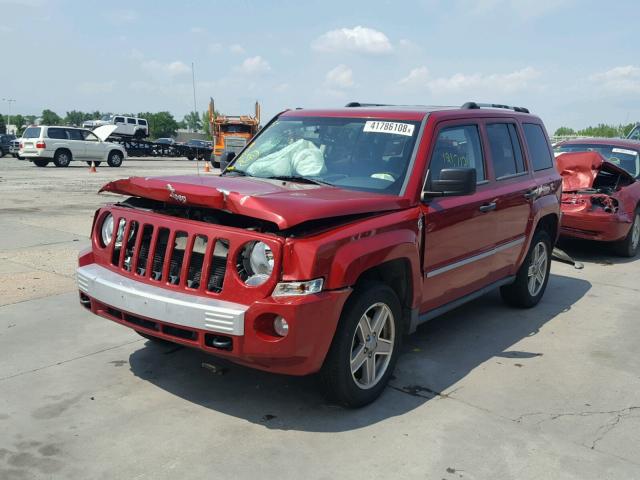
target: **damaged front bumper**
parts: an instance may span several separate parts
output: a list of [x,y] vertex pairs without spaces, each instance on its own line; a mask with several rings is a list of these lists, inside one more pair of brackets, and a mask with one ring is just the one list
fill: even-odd
[[[95,263],[83,264],[77,270],[80,303],[93,313],[149,335],[202,350],[257,369],[292,375],[306,375],[319,371],[332,340],[342,308],[351,291],[347,289],[323,292],[307,296],[267,298],[253,302],[248,305],[184,293],[150,285],[121,275]],[[289,333],[282,338],[273,331],[273,321],[280,315],[289,325]]]

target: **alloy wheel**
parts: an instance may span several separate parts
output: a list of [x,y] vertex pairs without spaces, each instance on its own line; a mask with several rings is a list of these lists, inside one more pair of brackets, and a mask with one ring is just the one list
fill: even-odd
[[547,245],[543,242],[538,242],[534,248],[530,264],[528,270],[528,288],[529,294],[533,297],[539,294],[545,282],[547,272],[548,256]]
[[353,379],[358,387],[362,389],[368,389],[374,387],[384,375],[392,357],[396,335],[394,318],[391,310],[385,303],[376,303],[368,308],[359,320],[352,340],[351,349],[350,366]]

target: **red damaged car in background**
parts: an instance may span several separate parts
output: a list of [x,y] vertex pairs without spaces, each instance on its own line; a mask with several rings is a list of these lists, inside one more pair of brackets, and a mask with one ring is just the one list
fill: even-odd
[[557,165],[563,181],[561,236],[611,242],[616,252],[621,256],[632,257],[637,254],[640,242],[640,157],[640,142],[632,140],[614,139],[577,139],[560,143],[555,147]]

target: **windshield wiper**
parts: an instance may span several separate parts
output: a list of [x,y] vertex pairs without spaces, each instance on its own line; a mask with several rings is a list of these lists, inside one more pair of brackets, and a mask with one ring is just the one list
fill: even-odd
[[279,180],[295,182],[311,184],[327,186],[333,186],[331,183],[316,179],[314,179],[302,176],[288,176],[285,175],[281,176],[276,176],[262,177],[265,178]]
[[232,174],[236,174],[239,176],[253,176],[242,170],[238,170],[232,167],[229,168],[223,172],[223,175]]

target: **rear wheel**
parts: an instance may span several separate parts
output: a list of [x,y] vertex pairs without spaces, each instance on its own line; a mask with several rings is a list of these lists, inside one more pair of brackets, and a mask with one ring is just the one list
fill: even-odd
[[530,308],[536,305],[542,297],[545,291],[548,281],[551,262],[551,253],[552,249],[551,242],[549,235],[545,230],[538,230],[534,235],[527,255],[516,276],[516,280],[512,284],[501,287],[500,292],[503,299],[509,305],[521,308]]
[[378,282],[361,284],[349,299],[344,309],[331,346],[320,374],[326,395],[340,403],[349,407],[360,407],[372,402],[382,393],[393,371],[399,354],[401,338],[401,328],[400,324],[401,312],[400,303],[394,291],[387,285]]
[[72,161],[72,157],[71,153],[67,150],[58,150],[54,156],[54,163],[56,167],[68,167],[71,161]]
[[634,214],[634,220],[626,237],[622,240],[614,244],[614,249],[617,254],[624,257],[634,257],[637,255],[640,243],[640,208],[637,208]]
[[87,161],[86,163],[89,167],[93,163],[95,167],[99,167],[101,163],[101,161],[97,161],[91,162],[92,161]]
[[122,164],[123,160],[123,156],[121,152],[117,151],[113,150],[115,151],[110,152],[107,162],[110,167],[120,167]]
[[45,167],[49,164],[49,160],[43,159],[34,159],[33,162],[37,167]]

